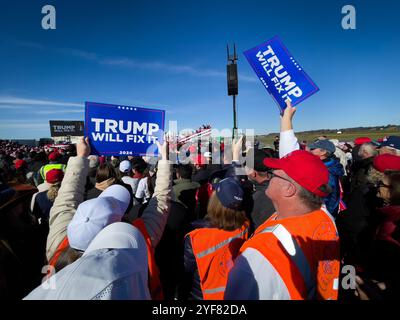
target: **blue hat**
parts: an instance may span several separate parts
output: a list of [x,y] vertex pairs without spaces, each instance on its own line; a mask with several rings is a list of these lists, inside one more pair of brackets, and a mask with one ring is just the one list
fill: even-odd
[[389,136],[387,139],[380,144],[381,147],[385,147],[385,146],[393,148],[400,150],[400,136]]
[[238,181],[234,177],[230,177],[222,180],[216,185],[216,195],[224,207],[229,208],[235,210],[240,210],[243,200],[244,192],[242,187]]
[[335,147],[335,146],[331,141],[327,140],[318,140],[314,142],[309,144],[308,146],[310,150],[316,149],[319,148],[325,150],[331,154],[335,153],[336,148]]

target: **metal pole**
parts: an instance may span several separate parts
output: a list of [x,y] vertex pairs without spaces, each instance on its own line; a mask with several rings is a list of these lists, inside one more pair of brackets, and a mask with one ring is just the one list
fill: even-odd
[[237,121],[236,104],[236,95],[233,95],[233,138],[235,138],[237,134]]

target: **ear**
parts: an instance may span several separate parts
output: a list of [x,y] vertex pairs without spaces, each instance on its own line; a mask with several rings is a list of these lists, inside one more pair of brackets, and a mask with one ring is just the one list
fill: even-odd
[[289,183],[283,188],[282,189],[282,195],[287,198],[291,198],[292,197],[296,194],[297,190],[295,186],[291,183]]

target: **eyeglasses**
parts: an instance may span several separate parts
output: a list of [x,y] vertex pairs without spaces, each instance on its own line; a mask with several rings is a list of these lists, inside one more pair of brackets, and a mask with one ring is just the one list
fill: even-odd
[[275,177],[278,178],[282,179],[283,180],[287,181],[293,184],[294,182],[288,179],[278,175],[273,172],[269,173],[271,174],[271,179]]

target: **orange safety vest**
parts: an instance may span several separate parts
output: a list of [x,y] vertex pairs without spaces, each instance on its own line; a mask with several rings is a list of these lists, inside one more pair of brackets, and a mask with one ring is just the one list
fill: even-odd
[[65,237],[62,242],[61,242],[57,248],[57,249],[52,258],[50,259],[49,264],[50,265],[54,268],[62,252],[66,250],[69,246],[69,243],[68,238],[66,235]]
[[248,231],[249,223],[246,222],[242,227],[232,231],[226,231],[216,228],[202,228],[191,231],[188,235],[191,241],[193,251],[196,261],[200,279],[201,288],[204,300],[223,300],[225,289],[229,272],[232,267],[242,245],[248,239]]
[[304,215],[276,220],[277,214],[273,214],[270,218],[257,228],[252,238],[245,243],[240,250],[241,253],[248,248],[253,248],[259,251],[273,266],[287,287],[292,300],[315,299],[337,300],[338,294],[338,281],[340,269],[339,240],[335,224],[325,211],[320,209]]
[[163,293],[161,283],[159,277],[159,271],[155,261],[154,252],[151,242],[151,240],[146,228],[144,222],[142,218],[138,218],[133,221],[132,225],[139,229],[143,236],[146,242],[148,260],[149,278],[149,288],[151,296],[153,300],[163,300]]

